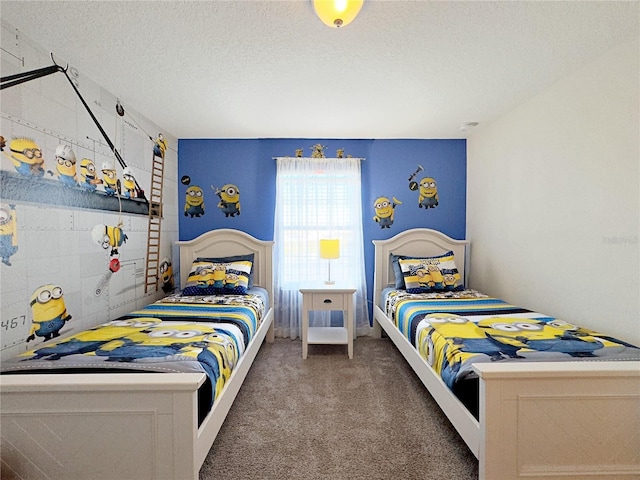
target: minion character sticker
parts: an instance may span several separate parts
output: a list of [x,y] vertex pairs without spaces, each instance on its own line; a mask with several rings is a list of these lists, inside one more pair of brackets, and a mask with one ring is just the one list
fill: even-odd
[[394,221],[394,215],[396,206],[403,203],[394,197],[393,198],[393,202],[386,197],[380,197],[374,201],[374,206],[375,214],[373,218],[374,221],[378,222],[381,228],[390,228]]
[[81,187],[91,191],[96,191],[97,185],[103,183],[102,179],[98,178],[96,174],[96,168],[95,164],[91,159],[87,158],[83,158],[80,163],[80,180],[79,184]]
[[159,267],[159,279],[162,284],[162,288],[163,292],[168,293],[174,292],[174,286],[172,264],[171,260],[167,257],[162,260]]
[[225,215],[225,217],[235,217],[236,214],[240,216],[240,195],[239,188],[235,185],[229,183],[218,189],[212,185],[212,188],[220,199],[220,200],[217,206]]
[[196,185],[192,185],[187,188],[185,199],[184,216],[196,217],[200,217],[205,214],[204,203],[204,193],[201,187]]
[[2,204],[0,207],[0,256],[2,263],[8,266],[11,266],[10,257],[16,253],[18,249],[17,234],[17,219],[15,205],[6,205]]
[[44,160],[41,148],[32,139],[24,137],[13,138],[10,144],[10,158],[17,172],[23,176],[41,178],[45,174],[44,165]]
[[56,171],[60,182],[61,182],[66,186],[77,186],[76,175],[76,156],[75,154],[69,145],[58,145],[55,152],[56,166]]
[[424,177],[418,182],[413,179],[422,171],[424,171],[424,167],[422,165],[418,165],[417,169],[408,177],[409,185],[409,189],[413,191],[419,190],[418,207],[427,209],[434,208],[439,205],[439,198],[436,180],[431,177]]
[[63,296],[63,291],[61,287],[53,284],[48,284],[39,287],[33,292],[30,303],[32,311],[32,326],[29,335],[26,340],[27,342],[35,340],[36,336],[41,337],[46,341],[59,336],[62,328],[72,317],[67,312]]

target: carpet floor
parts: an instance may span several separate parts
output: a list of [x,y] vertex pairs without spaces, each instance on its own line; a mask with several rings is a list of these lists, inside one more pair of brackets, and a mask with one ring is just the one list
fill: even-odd
[[300,340],[276,339],[273,344],[264,343],[200,471],[200,480],[253,479],[379,479],[478,480],[478,463],[404,359],[389,339],[359,337],[354,343],[354,359],[348,360],[345,345],[310,345],[307,360],[301,358],[302,346]]

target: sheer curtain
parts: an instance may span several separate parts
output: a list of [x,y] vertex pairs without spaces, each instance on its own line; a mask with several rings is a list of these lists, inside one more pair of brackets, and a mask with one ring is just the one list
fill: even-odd
[[[363,246],[360,159],[356,158],[331,159],[327,158],[300,158],[284,157],[277,158],[276,205],[274,232],[275,248],[275,265],[274,294],[276,306],[275,325],[275,336],[296,338],[301,336],[302,297],[298,290],[305,284],[316,284],[322,287],[328,276],[329,260],[331,271],[331,278],[336,284],[356,288],[354,310],[356,335],[366,335],[370,333],[366,288]],[[319,240],[328,238],[340,239],[340,258],[331,260],[320,259]],[[310,322],[311,326],[327,326],[331,324],[331,312],[314,312]]]

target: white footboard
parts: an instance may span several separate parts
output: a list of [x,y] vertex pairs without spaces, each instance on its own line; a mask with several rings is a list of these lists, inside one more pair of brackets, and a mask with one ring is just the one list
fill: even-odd
[[1,421],[2,477],[34,480],[39,479],[152,479],[197,478],[198,469],[194,470],[193,455],[187,454],[194,451],[194,432],[197,428],[197,389],[205,380],[205,374],[118,374],[12,375],[2,377],[2,406]]
[[141,373],[33,375],[0,375],[1,403],[1,439],[0,444],[2,479],[48,480],[52,479],[79,480],[122,480],[197,479],[199,471],[263,341],[273,341],[273,309],[270,309],[208,416],[199,428],[197,390],[207,377],[204,373]]
[[480,391],[481,440],[480,445],[480,478],[493,480],[540,479],[576,480],[593,479],[640,479],[640,365],[636,362],[572,362],[568,363],[506,364],[478,364],[475,368],[481,376]]

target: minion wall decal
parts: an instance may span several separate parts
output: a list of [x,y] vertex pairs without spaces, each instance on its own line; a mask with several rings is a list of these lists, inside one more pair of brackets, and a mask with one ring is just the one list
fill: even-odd
[[17,172],[24,176],[40,178],[45,174],[44,165],[44,160],[42,151],[36,142],[30,138],[22,137],[12,139],[10,143],[10,158]]
[[196,185],[192,185],[187,188],[185,199],[184,216],[196,217],[200,217],[205,214],[204,196],[204,192],[201,187]]
[[425,177],[420,181],[419,186],[419,195],[418,204],[419,208],[424,208],[428,210],[430,208],[435,208],[439,203],[439,198],[438,194],[437,185],[435,179],[431,177]]
[[103,182],[105,193],[109,196],[115,196],[116,194],[121,195],[121,182],[117,177],[117,173],[113,165],[107,162],[102,164]]
[[162,288],[163,292],[168,293],[174,292],[174,286],[172,264],[171,260],[168,258],[164,258],[161,262],[159,268],[160,273],[159,278],[162,284]]
[[374,207],[375,213],[373,220],[379,223],[381,229],[390,228],[394,221],[394,217],[395,207],[403,203],[393,196],[393,202],[386,197],[380,197],[374,201]]
[[86,189],[91,191],[95,191],[98,185],[103,183],[102,179],[97,177],[97,170],[95,164],[91,159],[87,158],[83,158],[80,163],[80,177],[79,186]]
[[129,199],[137,197],[137,193],[136,182],[135,177],[131,168],[126,166],[123,171],[123,178],[124,194],[125,198]]
[[100,224],[93,227],[91,234],[92,238],[96,244],[100,245],[103,249],[107,249],[111,248],[110,255],[112,257],[119,254],[118,249],[120,247],[129,239],[120,226],[109,226]]
[[76,173],[76,156],[70,146],[61,144],[57,147],[55,152],[56,166],[56,171],[59,181],[63,183],[66,186],[77,186]]
[[6,205],[2,204],[0,207],[0,256],[2,263],[8,266],[11,266],[10,257],[16,253],[18,249],[17,234],[17,219],[15,205]]
[[117,226],[110,226],[99,224],[92,229],[91,234],[93,241],[104,249],[111,249],[108,270],[98,282],[95,289],[95,295],[98,296],[102,293],[103,289],[107,284],[113,274],[118,272],[120,268],[119,255],[119,248],[127,241],[128,237],[123,231],[120,224]]
[[240,216],[240,195],[239,188],[235,185],[229,183],[218,189],[212,186],[220,200],[217,206],[225,215],[225,217],[235,217],[236,214]]
[[155,140],[153,152],[155,156],[159,157],[164,158],[166,149],[167,149],[167,143],[162,133],[159,133],[158,137]]
[[46,341],[59,336],[62,328],[72,317],[67,312],[63,296],[63,291],[61,287],[53,284],[47,284],[37,288],[32,295],[30,303],[32,311],[32,326],[29,335],[26,340],[27,342],[35,340],[36,336],[41,337]]

